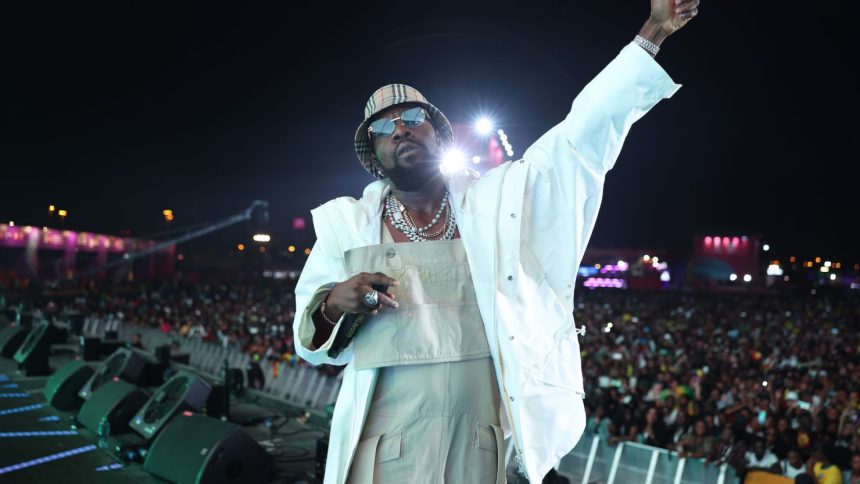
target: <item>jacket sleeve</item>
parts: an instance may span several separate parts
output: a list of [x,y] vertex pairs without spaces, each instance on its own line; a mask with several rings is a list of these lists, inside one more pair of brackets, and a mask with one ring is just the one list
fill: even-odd
[[332,282],[340,282],[346,279],[342,263],[342,258],[332,254],[324,240],[318,239],[302,271],[296,287],[296,315],[293,324],[293,328],[296,351],[299,356],[314,365],[328,364],[333,365],[345,365],[352,359],[352,345],[339,354],[337,358],[331,358],[326,354],[334,335],[337,331],[341,322],[333,329],[332,336],[329,340],[319,348],[312,349],[312,343],[315,329],[311,314],[318,309],[328,291],[324,286]]
[[[680,88],[656,62],[640,47],[631,43],[587,85],[575,99],[565,120],[548,131],[525,152],[524,158],[529,164],[524,211],[524,240],[545,268],[565,262],[575,274],[596,221],[606,173],[613,167],[632,124],[640,118],[662,99],[670,97]],[[567,254],[558,254],[560,246]]]

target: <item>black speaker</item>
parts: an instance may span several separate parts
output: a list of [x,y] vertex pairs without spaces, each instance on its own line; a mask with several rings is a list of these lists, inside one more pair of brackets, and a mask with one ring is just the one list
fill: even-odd
[[28,333],[27,329],[20,326],[11,326],[0,331],[0,355],[7,358],[12,358],[15,354],[26,338]]
[[156,476],[178,484],[264,483],[273,465],[273,458],[249,435],[237,425],[201,415],[188,416],[181,414],[171,420],[154,441],[145,459],[144,470]]
[[79,408],[83,402],[78,393],[94,372],[84,361],[78,360],[73,360],[58,370],[47,380],[44,392],[45,397],[51,406],[58,410],[74,410]]
[[100,366],[95,372],[90,379],[80,390],[79,396],[85,400],[103,384],[115,378],[115,377],[132,383],[138,383],[140,380],[146,367],[146,361],[139,355],[128,349],[121,348],[117,350],[104,362]]
[[130,432],[129,423],[133,416],[137,413],[149,397],[144,391],[132,384],[122,380],[111,380],[102,385],[85,401],[77,415],[77,419],[80,424],[102,437]]
[[24,341],[18,349],[14,356],[14,360],[19,363],[19,368],[24,370],[27,376],[37,376],[50,374],[50,369],[48,360],[51,344],[55,342],[57,332],[54,326],[47,321],[42,321],[41,323],[34,325]]
[[316,482],[324,482],[324,476],[327,460],[327,456],[329,444],[329,440],[328,437],[324,437],[317,440],[316,448],[315,467],[315,474]]
[[157,390],[140,411],[135,415],[130,424],[131,428],[147,439],[151,439],[175,415],[185,410],[200,411],[206,402],[211,390],[211,386],[199,376],[181,369]]
[[100,359],[101,355],[101,340],[96,337],[79,336],[79,355],[86,361],[92,361]]

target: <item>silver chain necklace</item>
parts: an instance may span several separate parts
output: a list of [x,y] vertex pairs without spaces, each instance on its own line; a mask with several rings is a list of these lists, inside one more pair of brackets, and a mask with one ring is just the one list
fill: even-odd
[[[416,227],[409,216],[404,206],[390,193],[386,199],[385,216],[391,221],[392,225],[414,242],[427,241],[437,236],[441,233],[442,237],[437,240],[451,240],[456,230],[456,220],[453,212],[447,203],[448,195],[447,190],[439,210],[430,224],[424,227]],[[437,223],[443,212],[446,214],[446,219],[442,229],[431,234],[425,233]]]

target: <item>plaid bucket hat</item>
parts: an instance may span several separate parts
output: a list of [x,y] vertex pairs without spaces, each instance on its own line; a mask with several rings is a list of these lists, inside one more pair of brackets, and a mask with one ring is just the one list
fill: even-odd
[[449,121],[441,111],[429,102],[419,91],[405,84],[389,84],[375,91],[368,100],[364,110],[364,119],[356,131],[354,142],[355,150],[360,162],[369,173],[376,178],[383,178],[373,163],[373,147],[367,131],[369,120],[376,114],[392,106],[407,103],[417,103],[426,109],[429,116],[429,121],[445,145],[453,142],[453,130]]

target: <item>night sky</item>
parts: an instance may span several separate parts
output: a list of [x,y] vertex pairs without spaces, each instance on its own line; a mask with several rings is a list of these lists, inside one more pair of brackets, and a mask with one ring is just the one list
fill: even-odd
[[[66,228],[107,233],[128,229],[136,236],[165,230],[161,210],[174,209],[177,225],[191,225],[237,213],[257,198],[271,202],[272,233],[288,238],[291,219],[338,195],[358,195],[371,179],[358,164],[351,142],[368,96],[379,86],[398,81],[418,88],[453,121],[467,122],[486,112],[507,132],[517,155],[565,116],[576,93],[634,37],[648,14],[648,1],[595,0],[548,3],[524,2],[447,6],[434,2],[355,2],[345,8],[308,2],[262,7],[236,2],[226,6],[118,2],[114,5],[37,4],[0,15],[0,181],[0,222],[45,226],[50,203],[70,211]],[[683,88],[636,124],[607,183],[604,201],[591,243],[595,247],[648,247],[687,250],[693,233],[721,235],[761,234],[781,256],[845,258],[848,263],[860,262],[860,250],[851,235],[857,225],[858,188],[856,144],[857,78],[849,73],[858,63],[854,23],[836,3],[755,2],[704,1],[698,18],[666,41],[657,59]],[[231,248],[236,231],[210,239]]]

